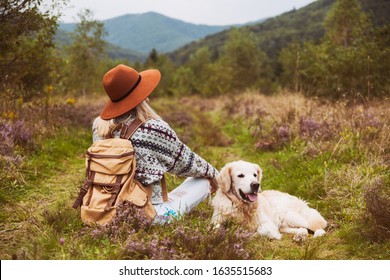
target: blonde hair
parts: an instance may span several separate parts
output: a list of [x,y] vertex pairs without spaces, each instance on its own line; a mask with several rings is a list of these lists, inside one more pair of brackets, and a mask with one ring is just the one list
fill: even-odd
[[[161,119],[161,118],[150,106],[146,101],[143,101],[133,109],[127,113],[128,117],[122,122],[124,122],[128,120],[130,116],[134,116],[138,118],[143,122],[144,122],[149,119]],[[97,117],[94,122],[96,123],[96,128],[98,136],[103,139],[108,138],[112,131],[118,124],[116,121],[119,117],[115,119],[104,120],[99,117]]]

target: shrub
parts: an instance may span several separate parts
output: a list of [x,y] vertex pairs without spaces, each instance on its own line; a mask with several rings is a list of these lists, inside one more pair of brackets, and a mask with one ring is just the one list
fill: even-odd
[[332,135],[332,133],[330,129],[330,125],[326,122],[325,121],[321,122],[316,120],[312,118],[304,116],[300,118],[299,125],[299,133],[302,138],[313,139],[331,139]]
[[365,195],[364,195],[366,206],[366,213],[365,217],[370,221],[370,226],[366,234],[369,239],[376,241],[382,241],[390,239],[390,192],[388,186],[381,177],[366,188]]
[[144,230],[150,227],[152,220],[147,216],[143,210],[132,204],[125,201],[124,203],[118,206],[116,214],[112,221],[105,226],[99,226],[92,231],[92,236],[96,237],[100,237],[105,235],[111,239],[117,239],[125,237],[134,234],[139,231]]
[[[32,151],[35,147],[35,141],[31,129],[24,120],[18,120],[14,121],[6,121],[2,123],[0,121],[0,168],[4,171],[0,173],[0,186],[6,189],[17,186],[18,186],[25,181],[21,172],[22,166],[25,159],[23,152],[23,150]],[[6,199],[8,194],[2,199]]]
[[8,121],[0,124],[0,154],[5,155],[9,155],[14,153],[16,146],[20,146],[26,148],[30,148],[34,147],[34,140],[32,131],[28,125],[25,120],[18,120],[14,121]]
[[168,226],[172,231],[168,236],[161,233],[162,232],[154,233],[150,238],[143,236],[143,239],[138,239],[130,236],[126,244],[126,256],[132,259],[136,258],[149,259],[206,259],[218,259],[222,260],[237,259],[250,259],[252,252],[244,248],[252,234],[246,231],[234,228],[221,228],[217,230],[211,230],[207,229],[203,226],[187,226],[181,223]]
[[155,224],[146,216],[142,210],[128,203],[124,203],[118,210],[116,217],[110,223],[105,226],[96,227],[90,231],[90,235],[96,240],[108,238],[113,243],[117,243],[121,244],[121,258],[136,259],[248,259],[255,253],[245,247],[253,233],[240,229],[234,225],[229,225],[225,228],[221,228],[217,230],[213,230],[198,220],[201,216],[208,224],[209,213],[199,210],[195,210],[195,214],[191,213],[187,215],[185,219],[180,219],[164,225]]

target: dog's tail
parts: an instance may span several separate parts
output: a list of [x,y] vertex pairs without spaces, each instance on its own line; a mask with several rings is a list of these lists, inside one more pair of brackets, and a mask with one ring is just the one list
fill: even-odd
[[327,226],[327,222],[321,215],[318,211],[312,208],[308,208],[310,209],[306,209],[303,214],[306,218],[308,222],[308,229],[314,232],[315,232],[318,230],[324,230],[326,227]]

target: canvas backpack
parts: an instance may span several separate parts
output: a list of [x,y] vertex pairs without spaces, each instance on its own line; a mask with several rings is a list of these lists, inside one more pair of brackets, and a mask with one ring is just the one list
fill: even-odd
[[[125,201],[143,209],[148,217],[154,218],[156,213],[150,200],[152,188],[144,186],[134,178],[136,166],[135,153],[132,143],[129,140],[136,130],[142,125],[142,121],[136,119],[130,124],[121,123],[120,138],[110,138],[97,141],[88,148],[86,156],[86,176],[84,185],[80,189],[79,195],[72,206],[76,209],[81,205],[81,219],[87,224],[98,223],[96,224],[104,225],[111,221],[115,215],[117,207]],[[164,179],[162,183],[163,193],[163,200],[167,200],[165,181]]]

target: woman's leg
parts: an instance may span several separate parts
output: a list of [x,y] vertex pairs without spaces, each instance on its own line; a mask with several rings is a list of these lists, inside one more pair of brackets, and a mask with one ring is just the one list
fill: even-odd
[[168,194],[168,201],[161,204],[155,206],[157,214],[154,223],[163,223],[169,221],[173,218],[178,218],[191,211],[197,205],[208,197],[210,193],[210,185],[208,179],[198,178],[187,178],[183,183]]

